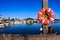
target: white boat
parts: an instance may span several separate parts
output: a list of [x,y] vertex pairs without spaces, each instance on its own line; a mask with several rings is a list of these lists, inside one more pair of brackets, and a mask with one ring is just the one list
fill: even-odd
[[0,28],[4,28],[5,27],[4,24],[0,24]]
[[0,26],[0,28],[3,28],[9,26],[9,23],[1,23]]

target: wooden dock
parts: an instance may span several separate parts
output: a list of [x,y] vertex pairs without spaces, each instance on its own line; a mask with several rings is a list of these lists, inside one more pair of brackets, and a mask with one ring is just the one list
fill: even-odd
[[0,40],[60,40],[60,35],[26,35],[14,34],[0,34]]

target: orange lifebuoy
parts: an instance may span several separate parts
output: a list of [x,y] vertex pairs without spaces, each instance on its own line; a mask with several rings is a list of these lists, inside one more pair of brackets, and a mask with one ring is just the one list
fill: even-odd
[[[54,13],[52,9],[50,8],[43,8],[43,9],[39,11],[38,15],[38,19],[39,19],[41,23],[46,24],[52,23],[54,20]],[[46,14],[43,12],[47,11],[49,13],[46,13],[50,15],[49,19],[44,19],[43,14]]]

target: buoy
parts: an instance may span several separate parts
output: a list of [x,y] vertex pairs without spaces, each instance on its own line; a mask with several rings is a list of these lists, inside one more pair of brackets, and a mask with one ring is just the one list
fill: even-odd
[[43,9],[39,11],[38,16],[39,21],[44,24],[48,24],[53,22],[54,20],[54,13],[52,9],[50,8],[43,8]]

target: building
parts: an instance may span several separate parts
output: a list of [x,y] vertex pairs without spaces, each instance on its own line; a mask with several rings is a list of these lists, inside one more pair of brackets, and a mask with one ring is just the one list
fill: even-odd
[[14,18],[10,20],[10,25],[14,25]]
[[37,19],[34,19],[33,23],[34,21],[34,24],[39,23],[41,22]]
[[26,20],[22,20],[22,24],[26,24]]
[[2,23],[2,15],[0,15],[0,23]]
[[26,24],[33,24],[34,19],[32,18],[26,18],[28,19],[24,19],[26,20]]

